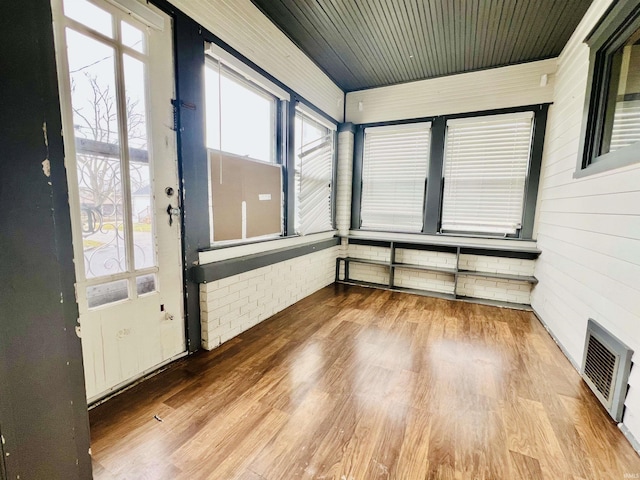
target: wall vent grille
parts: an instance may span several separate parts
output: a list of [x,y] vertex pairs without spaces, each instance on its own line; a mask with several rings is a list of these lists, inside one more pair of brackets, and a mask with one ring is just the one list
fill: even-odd
[[589,319],[585,344],[584,358],[582,368],[582,375],[585,381],[613,418],[617,421],[621,421],[627,389],[627,385],[633,351],[593,320]]

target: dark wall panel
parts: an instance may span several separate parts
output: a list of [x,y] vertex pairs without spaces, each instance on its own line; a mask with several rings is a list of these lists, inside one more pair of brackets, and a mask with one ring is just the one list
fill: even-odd
[[0,187],[2,242],[0,250],[0,426],[5,442],[3,447],[7,479],[91,479],[88,421],[80,341],[75,331],[78,314],[75,300],[71,234],[53,42],[53,34],[49,2],[25,0],[20,2],[3,2],[0,14],[0,92],[2,108],[0,114]]
[[175,39],[177,82],[177,99],[175,103],[177,116],[179,165],[182,182],[181,194],[183,217],[183,260],[185,264],[185,301],[187,329],[187,343],[189,352],[194,352],[200,348],[201,337],[199,295],[199,285],[191,279],[190,270],[199,260],[199,250],[210,246],[210,233],[208,205],[208,180],[209,176],[206,150],[204,142],[205,109],[204,88],[204,41],[198,24],[180,12],[175,12]]

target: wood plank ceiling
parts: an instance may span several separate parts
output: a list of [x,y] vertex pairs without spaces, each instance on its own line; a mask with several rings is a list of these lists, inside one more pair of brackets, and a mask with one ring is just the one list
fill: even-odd
[[554,57],[559,54],[590,4],[592,0],[251,0],[345,91],[357,90]]

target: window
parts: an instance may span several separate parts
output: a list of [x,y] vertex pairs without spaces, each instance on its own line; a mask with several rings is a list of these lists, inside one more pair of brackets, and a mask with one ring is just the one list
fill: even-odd
[[290,100],[289,94],[273,82],[214,43],[206,43],[205,92],[206,114],[205,142],[208,149],[209,169],[209,202],[211,237],[213,243],[222,242],[235,243],[253,239],[281,237],[285,232],[284,223],[284,210],[287,200],[283,196],[285,182],[283,166],[286,162],[282,141],[285,135],[284,122],[279,120],[287,111],[285,102]]
[[331,230],[333,226],[332,219],[332,192],[335,134],[335,126],[330,126],[307,113],[297,110],[295,118],[295,186],[296,193],[295,210],[295,232],[303,235]]
[[466,113],[420,119],[412,123],[357,126],[354,137],[355,147],[351,228],[432,235],[445,234],[492,237],[504,236],[532,239],[547,114],[549,103],[484,112]]
[[640,6],[634,1],[622,1],[613,6],[586,40],[591,49],[590,64],[590,82],[587,93],[586,112],[582,138],[583,146],[577,177],[592,173],[596,173],[640,161],[637,152],[640,140]]
[[532,135],[533,115],[532,111],[510,114],[448,120],[444,159],[444,188],[441,232],[459,232],[501,235],[515,235],[522,226],[525,187],[529,166]]
[[421,232],[424,221],[424,200],[429,162],[430,136],[430,122],[414,123],[414,124],[371,127],[364,129],[364,146],[362,170],[361,226],[368,229],[413,232]]
[[206,144],[208,148],[271,163],[276,162],[276,120],[277,98],[253,84],[219,62],[209,60],[205,70],[206,100]]
[[[71,210],[76,227],[74,231],[74,243],[78,282],[85,288],[86,307],[92,308],[137,297],[155,291],[158,268],[157,248],[158,240],[154,213],[153,188],[152,116],[147,104],[149,92],[149,69],[152,59],[148,44],[149,36],[144,24],[130,18],[129,14],[105,5],[99,7],[86,0],[67,0],[61,3],[60,33],[59,67],[62,72],[63,98],[61,104],[68,112],[65,122],[66,149],[74,153],[69,157]],[[144,286],[137,282],[137,278],[145,278]]]

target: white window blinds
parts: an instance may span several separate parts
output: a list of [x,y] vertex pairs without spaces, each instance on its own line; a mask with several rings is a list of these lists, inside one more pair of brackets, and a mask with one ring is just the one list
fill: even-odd
[[423,210],[425,186],[429,164],[430,122],[365,128],[364,143],[361,210],[361,227],[379,230],[404,231],[421,231],[423,226]]
[[627,101],[620,101],[616,103],[609,150],[608,151],[612,152],[636,143],[640,143],[640,100],[629,100]]
[[447,127],[444,174],[445,179],[441,231],[446,232],[468,232],[506,235],[515,234],[521,226],[523,211],[524,193],[529,164],[532,137],[533,111],[510,114],[449,120]]
[[296,232],[303,235],[313,233],[327,231],[333,228],[332,220],[331,197],[333,174],[333,167],[335,128],[315,120],[301,111],[297,111],[295,121],[295,167],[296,205],[295,226]]

